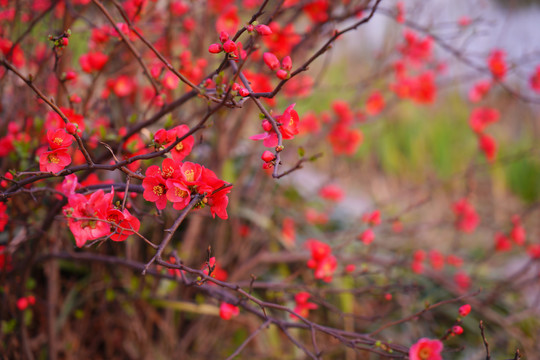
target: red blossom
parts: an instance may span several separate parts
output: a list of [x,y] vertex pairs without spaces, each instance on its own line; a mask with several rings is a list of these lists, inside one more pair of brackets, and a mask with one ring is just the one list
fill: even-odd
[[473,206],[469,202],[465,197],[456,202],[453,206],[453,210],[456,216],[456,227],[461,231],[465,233],[470,233],[474,231],[478,225],[480,219]]
[[375,235],[372,229],[370,228],[368,228],[359,235],[358,238],[360,240],[366,245],[368,245],[374,241],[375,239]]
[[507,66],[505,58],[506,58],[506,52],[500,49],[494,49],[490,54],[488,58],[488,66],[495,80],[501,80],[505,77],[507,70]]
[[470,312],[471,310],[471,306],[469,304],[465,304],[460,307],[458,311],[460,316],[462,317],[466,317]]
[[239,315],[239,309],[238,307],[228,303],[224,302],[222,302],[220,306],[220,310],[219,313],[221,318],[225,320],[230,320],[230,319]]
[[477,108],[472,111],[470,116],[469,121],[470,126],[474,132],[478,133],[482,133],[488,125],[492,124],[498,121],[500,117],[499,111],[497,109],[489,108]]
[[343,191],[338,185],[334,184],[330,184],[323,186],[319,191],[319,196],[324,199],[327,200],[335,202],[339,202],[343,200],[344,196],[344,192]]
[[443,343],[439,340],[434,340],[426,338],[421,338],[410,348],[409,353],[409,360],[442,360],[441,352],[443,349]]
[[491,81],[487,80],[483,80],[485,81],[479,81],[473,85],[468,94],[469,100],[474,103],[481,101],[487,94],[490,90],[492,85]]
[[47,133],[47,137],[50,148],[54,150],[62,148],[66,148],[70,146],[73,140],[73,136],[69,135],[64,129],[57,129],[55,130],[49,130]]
[[109,59],[107,55],[100,52],[89,52],[89,53],[81,55],[79,62],[83,71],[87,73],[90,73],[102,70]]
[[[308,301],[311,296],[308,292],[300,292],[295,295],[295,299],[296,305],[293,311],[302,317],[307,318],[310,310],[314,310],[319,307],[315,304]],[[290,316],[293,320],[298,318],[294,314],[290,314]]]
[[488,162],[493,162],[495,159],[497,151],[497,144],[494,138],[491,136],[487,134],[481,134],[478,138],[479,143],[479,147],[484,153]]
[[530,79],[530,85],[533,90],[538,93],[540,93],[540,66],[537,66],[534,73],[533,74]]
[[71,163],[71,157],[67,152],[66,148],[60,148],[50,151],[46,151],[41,154],[39,159],[40,171],[47,172],[57,173],[63,169]]
[[372,116],[374,116],[378,114],[384,109],[385,105],[385,101],[382,95],[379,91],[375,91],[370,95],[366,101],[366,114]]

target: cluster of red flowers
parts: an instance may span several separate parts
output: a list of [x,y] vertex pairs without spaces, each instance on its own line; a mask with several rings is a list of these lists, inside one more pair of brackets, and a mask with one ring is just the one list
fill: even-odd
[[[298,126],[299,119],[298,114],[294,109],[295,104],[292,104],[287,107],[283,114],[274,117],[283,139],[292,139],[299,133]],[[262,127],[265,132],[263,133],[254,135],[249,138],[252,140],[262,140],[265,147],[275,147],[278,143],[278,137],[271,123],[266,118],[262,122]]]
[[377,226],[381,223],[380,212],[379,210],[372,211],[374,212],[364,214],[362,217],[362,222],[366,223],[370,227],[363,231],[357,238],[365,244],[365,245],[369,245],[371,243],[375,240],[375,234],[372,228]]
[[467,198],[462,198],[453,204],[453,210],[456,216],[456,222],[455,224],[457,229],[465,233],[470,233],[474,232],[479,223],[480,219],[475,209],[469,202]]
[[470,126],[478,137],[479,145],[480,149],[485,153],[487,160],[491,162],[495,159],[497,148],[497,144],[494,138],[484,132],[487,126],[498,121],[500,116],[498,111],[496,109],[488,108],[476,108],[471,113],[469,121]]
[[506,55],[504,51],[500,49],[494,49],[490,54],[487,61],[488,62],[488,66],[491,72],[494,79],[499,81],[504,79],[507,72]]
[[[305,318],[309,315],[309,311],[317,309],[318,307],[317,305],[308,301],[311,296],[308,292],[300,292],[295,295],[295,301],[296,305],[294,309],[294,312],[301,316]],[[290,318],[294,319],[298,318],[294,314],[290,314]]]
[[512,228],[508,236],[498,231],[495,235],[495,247],[496,251],[502,252],[511,250],[512,246],[512,241],[519,246],[524,246],[526,239],[526,232],[524,228],[518,215],[514,215],[511,220],[512,224]]
[[196,163],[186,162],[182,162],[168,158],[163,161],[161,169],[156,165],[150,166],[146,171],[146,176],[142,184],[144,188],[143,196],[145,200],[156,203],[156,207],[160,210],[164,209],[167,205],[167,201],[172,201],[174,209],[181,210],[190,203],[192,195],[199,194],[204,196],[195,207],[203,207],[208,204],[213,216],[217,215],[223,219],[227,219],[228,215],[226,210],[228,203],[228,199],[227,195],[230,191],[230,187],[225,187],[226,182],[218,178],[214,172]]
[[416,250],[413,255],[413,261],[411,264],[411,270],[416,273],[420,274],[424,272],[424,264],[425,260],[429,260],[429,264],[433,270],[439,271],[444,269],[445,264],[456,268],[460,268],[463,264],[462,258],[452,254],[445,257],[442,253],[437,250],[431,249],[428,254],[423,250]]
[[354,127],[355,114],[352,111],[347,103],[343,101],[334,101],[331,108],[337,117],[337,119],[333,124],[328,134],[327,139],[331,145],[334,153],[337,155],[342,154],[349,155],[353,155],[361,144],[363,140],[363,133],[358,129]]
[[17,308],[21,311],[22,311],[29,307],[27,306],[31,306],[35,305],[35,298],[33,295],[29,295],[29,296],[19,298],[16,303]]
[[[401,98],[406,99],[410,99],[419,104],[429,104],[434,102],[437,90],[435,82],[435,73],[431,70],[426,70],[432,66],[432,55],[433,39],[428,36],[421,38],[415,33],[407,29],[404,33],[404,42],[397,47],[403,57],[394,63],[395,77],[395,81],[390,87],[392,91]],[[443,70],[441,64],[438,64],[438,69]]]
[[308,239],[305,244],[307,248],[311,251],[311,259],[307,262],[307,266],[312,269],[314,269],[314,275],[316,279],[321,279],[326,282],[331,282],[334,273],[337,267],[337,262],[336,258],[332,255],[330,246],[320,241],[313,239]]
[[226,31],[221,31],[219,38],[221,44],[215,43],[210,45],[208,49],[209,52],[215,54],[219,53],[223,51],[228,54],[238,59],[238,51],[237,53],[238,48],[237,43],[231,40],[229,35]]
[[127,239],[127,237],[138,231],[140,227],[140,221],[134,216],[132,216],[127,208],[122,209],[113,204],[114,192],[111,188],[111,193],[105,194],[103,190],[99,190],[89,195],[83,195],[75,192],[78,185],[78,178],[73,174],[66,177],[62,185],[63,192],[68,198],[68,203],[63,210],[64,214],[68,219],[68,225],[75,238],[76,245],[81,248],[87,241],[97,239],[103,237],[107,237],[114,241],[122,241]]
[[[57,173],[71,163],[71,157],[68,152],[69,147],[73,141],[73,135],[68,134],[64,129],[60,128],[55,130],[49,130],[47,133],[47,138],[49,146],[51,150],[42,152],[39,159],[40,170],[44,172],[50,172]],[[69,123],[67,129],[73,131],[74,123]]]
[[265,63],[271,70],[276,72],[277,77],[282,80],[288,79],[290,76],[290,71],[292,68],[292,61],[290,56],[286,56],[282,59],[281,64],[278,58],[273,53],[269,52],[265,52],[263,55],[263,59]]

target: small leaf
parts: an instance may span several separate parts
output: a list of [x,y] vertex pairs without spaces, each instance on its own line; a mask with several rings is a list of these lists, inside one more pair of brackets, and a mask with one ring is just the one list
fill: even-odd
[[299,157],[304,157],[305,153],[305,149],[303,147],[299,147],[298,149],[298,153]]

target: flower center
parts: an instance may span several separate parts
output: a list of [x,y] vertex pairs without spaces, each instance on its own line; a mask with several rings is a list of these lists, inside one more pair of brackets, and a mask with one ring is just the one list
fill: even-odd
[[48,158],[49,163],[57,164],[61,161],[60,160],[55,154],[50,154],[49,153]]
[[177,187],[175,189],[175,194],[176,196],[184,198],[187,197],[187,192]]
[[423,348],[419,351],[419,355],[418,353],[420,359],[425,360],[429,359],[431,352],[429,348]]
[[192,169],[188,170],[187,169],[184,173],[186,180],[191,182],[194,181],[194,170]]
[[54,138],[53,142],[57,145],[59,145],[63,143],[63,139],[58,137]]
[[159,196],[161,196],[163,195],[165,191],[164,190],[164,186],[162,185],[155,185],[152,190],[153,190],[153,193]]
[[175,147],[176,150],[179,151],[183,150],[184,147],[182,142],[178,143]]
[[174,169],[172,168],[167,168],[162,170],[162,175],[164,178],[168,178],[172,177],[174,173]]

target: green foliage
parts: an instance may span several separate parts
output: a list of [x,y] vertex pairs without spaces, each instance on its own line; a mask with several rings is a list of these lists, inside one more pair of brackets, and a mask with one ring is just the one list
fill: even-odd
[[513,161],[506,166],[506,178],[509,189],[527,203],[531,203],[537,201],[540,197],[540,163],[538,160],[528,157],[524,157],[524,158]]

